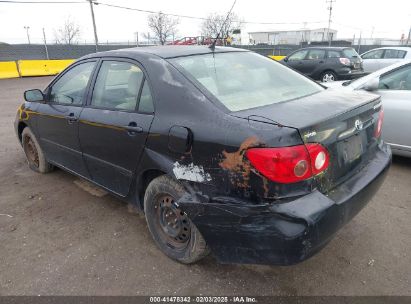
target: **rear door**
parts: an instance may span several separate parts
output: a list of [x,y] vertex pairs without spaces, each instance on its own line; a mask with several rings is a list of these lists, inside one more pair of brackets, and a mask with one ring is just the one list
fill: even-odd
[[93,89],[89,95],[88,105],[84,109],[80,117],[79,134],[84,158],[93,181],[110,190],[122,196],[127,195],[132,181],[133,174],[137,167],[154,115],[154,108],[150,86],[141,66],[133,61],[118,59],[108,59],[101,62],[98,73],[95,78]]
[[406,52],[402,50],[390,49],[386,49],[382,60],[381,67],[381,68],[384,67],[391,65],[399,61],[405,57]]
[[38,120],[37,126],[40,134],[40,142],[48,160],[56,164],[85,177],[89,177],[88,172],[82,158],[80,145],[78,135],[78,120],[83,107],[94,68],[97,65],[96,60],[78,62],[60,75],[48,88],[46,94],[47,101],[43,104],[39,104],[39,111],[41,115]]
[[395,149],[402,150],[411,151],[411,133],[409,132],[411,129],[411,64],[410,64],[381,76],[378,93],[382,98],[384,109],[383,138],[388,143]]

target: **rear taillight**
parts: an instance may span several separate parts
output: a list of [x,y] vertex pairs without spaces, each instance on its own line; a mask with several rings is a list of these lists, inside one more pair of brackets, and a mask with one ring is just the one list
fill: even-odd
[[347,66],[350,66],[351,62],[350,59],[346,58],[339,58],[340,63]]
[[255,169],[261,174],[270,180],[281,183],[295,183],[309,178],[325,170],[329,164],[329,155],[327,150],[319,144],[308,144],[296,146],[273,148],[253,148],[246,151],[246,156]]
[[382,107],[378,115],[377,125],[376,125],[374,137],[379,138],[381,136],[383,123],[384,115],[384,111]]

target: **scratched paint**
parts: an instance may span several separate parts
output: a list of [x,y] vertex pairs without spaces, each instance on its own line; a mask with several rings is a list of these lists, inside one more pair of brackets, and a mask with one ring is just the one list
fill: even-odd
[[212,180],[210,174],[205,172],[202,166],[197,166],[192,163],[188,165],[184,165],[179,163],[180,162],[175,162],[173,165],[173,172],[177,179],[181,179],[196,182],[203,182],[210,181]]

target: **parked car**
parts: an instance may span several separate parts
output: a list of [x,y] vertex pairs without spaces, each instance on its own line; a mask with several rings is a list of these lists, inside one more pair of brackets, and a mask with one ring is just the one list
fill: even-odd
[[31,169],[46,174],[55,166],[95,183],[144,212],[149,229],[157,246],[168,256],[183,263],[192,263],[204,257],[210,250],[219,261],[227,263],[261,263],[286,265],[303,261],[321,249],[337,231],[361,210],[380,186],[391,163],[391,150],[380,138],[382,119],[381,102],[378,96],[364,92],[334,92],[266,57],[241,49],[217,47],[214,51],[206,46],[166,46],[128,49],[92,54],[79,59],[54,79],[43,91],[37,89],[25,91],[25,102],[18,110],[15,128]]
[[363,61],[363,68],[366,73],[371,73],[400,61],[405,60],[411,60],[411,47],[382,47],[384,48],[379,48],[371,50],[362,54],[361,57]]
[[342,88],[353,91],[362,90],[371,91],[381,96],[384,109],[383,138],[391,147],[394,154],[411,157],[411,133],[403,130],[411,130],[411,60],[404,60],[388,67],[384,68],[357,80],[345,82],[336,82],[332,84],[326,84],[326,86],[337,88]]
[[362,61],[359,55],[353,48],[341,47],[314,47],[308,48],[300,49],[292,53],[281,60],[281,62],[315,80],[319,80],[323,82],[329,82],[339,80],[343,80],[352,79],[364,76],[364,72],[362,66]]

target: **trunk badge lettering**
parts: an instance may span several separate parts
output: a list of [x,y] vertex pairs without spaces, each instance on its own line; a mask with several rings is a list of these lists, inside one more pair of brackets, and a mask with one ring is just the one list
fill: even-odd
[[361,120],[357,119],[355,122],[355,128],[360,131],[361,130],[363,129],[363,122]]
[[317,132],[316,131],[312,131],[310,132],[305,134],[304,137],[307,139],[311,137],[313,137],[317,135]]

